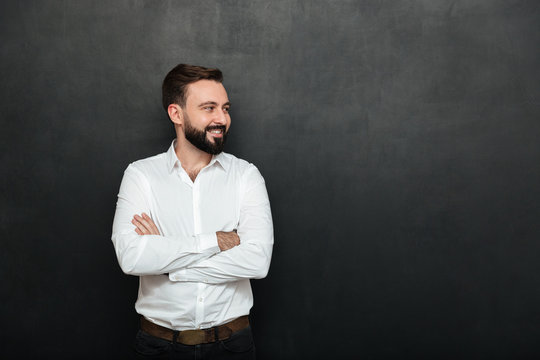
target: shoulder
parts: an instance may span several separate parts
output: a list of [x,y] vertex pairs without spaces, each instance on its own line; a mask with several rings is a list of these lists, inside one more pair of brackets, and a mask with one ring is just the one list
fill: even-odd
[[243,179],[243,180],[248,182],[259,181],[264,181],[263,177],[257,167],[252,163],[228,153],[222,153],[221,155],[227,166],[229,171]]
[[166,153],[163,153],[135,161],[129,164],[125,172],[131,172],[135,173],[139,176],[142,176],[146,178],[151,178],[157,175],[161,175],[166,171],[167,167]]

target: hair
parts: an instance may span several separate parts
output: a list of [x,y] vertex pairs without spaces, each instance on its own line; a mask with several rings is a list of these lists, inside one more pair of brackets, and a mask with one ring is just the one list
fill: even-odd
[[216,68],[207,68],[199,66],[183,64],[179,64],[168,73],[165,78],[162,85],[162,101],[165,111],[167,111],[169,104],[177,104],[183,107],[185,107],[187,96],[187,85],[203,79],[216,81],[222,84],[223,78],[222,72]]

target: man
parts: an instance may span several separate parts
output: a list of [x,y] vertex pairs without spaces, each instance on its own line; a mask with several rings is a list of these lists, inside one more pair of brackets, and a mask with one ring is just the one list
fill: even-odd
[[135,349],[138,357],[217,359],[253,359],[255,354],[248,316],[253,300],[249,279],[265,277],[269,267],[273,243],[273,228],[269,202],[263,178],[255,166],[222,151],[226,140],[231,121],[229,113],[230,104],[220,70],[181,64],[170,71],[163,81],[163,105],[176,130],[176,138],[167,152],[130,164],[126,170],[120,188],[114,221],[112,239],[120,266],[125,273],[139,276],[140,284],[135,309],[141,316],[141,328],[136,337]]

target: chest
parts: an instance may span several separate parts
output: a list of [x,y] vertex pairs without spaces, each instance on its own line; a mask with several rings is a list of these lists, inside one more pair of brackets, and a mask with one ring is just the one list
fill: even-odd
[[207,173],[201,172],[193,182],[188,178],[176,175],[154,181],[152,185],[152,195],[150,200],[153,218],[160,229],[163,235],[189,235],[221,231],[230,231],[236,228],[239,222],[241,194],[241,185],[239,179],[222,172]]

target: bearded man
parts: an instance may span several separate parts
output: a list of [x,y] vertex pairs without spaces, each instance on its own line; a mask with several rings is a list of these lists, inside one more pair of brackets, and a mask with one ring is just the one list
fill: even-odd
[[132,163],[126,168],[120,188],[113,225],[112,239],[120,266],[125,273],[139,277],[139,290],[135,308],[141,316],[141,325],[135,340],[136,355],[140,358],[255,359],[255,350],[248,316],[253,303],[250,279],[265,278],[269,268],[273,244],[273,229],[271,211],[264,180],[254,165],[223,152],[231,121],[228,95],[222,83],[223,77],[220,70],[191,65],[179,64],[165,76],[162,88],[163,105],[175,128],[176,137],[167,152]]

